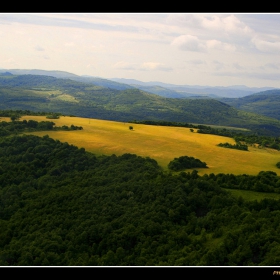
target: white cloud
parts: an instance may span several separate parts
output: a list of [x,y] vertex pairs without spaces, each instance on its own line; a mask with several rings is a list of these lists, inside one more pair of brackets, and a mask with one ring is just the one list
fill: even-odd
[[173,40],[170,45],[173,45],[184,51],[205,52],[211,49],[221,50],[226,51],[231,51],[231,52],[236,50],[236,47],[233,45],[228,43],[224,43],[215,39],[206,41],[200,40],[195,36],[189,35],[181,35]]
[[205,45],[195,36],[191,35],[181,35],[173,40],[171,43],[171,45],[173,45],[184,51],[205,52],[203,51],[206,51]]
[[[191,14],[185,13],[163,14],[129,14],[75,13],[71,14],[47,13],[43,14],[0,14],[1,29],[0,34],[0,59],[1,63],[0,68],[47,69],[53,69],[107,78],[112,77],[127,77],[142,80],[150,79],[180,84],[206,84],[210,85],[231,84],[236,82],[246,84],[246,73],[259,72],[259,75],[277,77],[280,67],[279,57],[280,51],[280,15],[236,14]],[[254,80],[252,75],[247,85],[280,85],[280,80],[273,82],[258,79]],[[236,73],[236,79],[229,75],[225,78],[217,77],[223,73]]]
[[135,70],[137,68],[135,64],[128,63],[123,61],[118,61],[120,62],[115,63],[112,67],[116,69],[127,70]]
[[279,70],[280,66],[279,68],[280,64],[278,63],[268,63],[266,64],[262,67],[260,68],[263,69],[268,69],[266,68],[270,69]]
[[216,60],[212,62],[214,66],[215,71],[216,70],[220,70],[225,68],[225,64],[219,61]]
[[141,64],[142,65],[129,63],[122,61],[120,61],[116,63],[112,66],[116,69],[127,70],[132,70],[139,71],[137,70],[146,71],[153,71],[157,70],[162,71],[170,71],[173,69],[169,67],[168,67],[162,63],[154,62],[145,62]]
[[236,47],[230,44],[221,42],[222,41],[214,40],[208,40],[206,43],[207,47],[210,49],[215,49],[229,51],[235,51],[236,49]]
[[271,53],[279,53],[280,49],[280,38],[277,40],[273,39],[267,40],[259,38],[261,37],[256,36],[251,40],[255,47],[262,52]]
[[238,63],[233,63],[233,68],[237,69],[238,70],[242,70],[245,68],[243,67]]
[[253,30],[243,22],[236,17],[235,15],[231,14],[191,14],[185,13],[187,14],[172,14],[167,17],[167,23],[179,26],[187,29],[188,28],[202,29],[221,32],[221,31],[231,33],[236,33],[240,35],[249,35]]
[[205,64],[205,61],[199,59],[195,59],[193,60],[189,60],[188,63],[195,65],[200,65]]
[[168,67],[161,63],[153,62],[146,62],[142,64],[140,68],[142,70],[154,70],[167,71],[171,71],[172,69],[173,68]]
[[253,31],[252,29],[238,19],[235,15],[231,15],[224,18],[222,18],[222,25],[221,25],[226,32],[231,33],[235,33],[239,35],[239,36],[244,35],[250,35]]

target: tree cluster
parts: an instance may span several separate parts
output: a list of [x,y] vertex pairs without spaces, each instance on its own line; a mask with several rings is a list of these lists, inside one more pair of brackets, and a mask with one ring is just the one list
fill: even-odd
[[197,159],[193,157],[186,156],[182,156],[178,158],[174,158],[174,160],[170,161],[168,165],[168,167],[170,170],[177,171],[181,171],[186,169],[197,168],[207,168],[207,164],[199,159]]
[[257,144],[260,147],[264,147],[280,150],[280,137],[275,137],[260,135],[235,135],[234,138],[236,142],[244,142],[248,144],[249,145],[253,145]]
[[254,176],[245,174],[239,175],[225,174],[221,173],[216,175],[211,174],[209,175],[204,175],[204,177],[214,181],[219,182],[219,185],[224,188],[231,189],[248,190],[260,192],[275,193],[280,193],[280,179],[275,172],[271,171],[261,171],[258,175]]
[[241,150],[248,151],[248,146],[245,144],[238,143],[234,144],[231,144],[227,142],[225,143],[220,143],[216,146],[228,148]]
[[14,134],[27,132],[36,131],[60,130],[81,130],[84,129],[80,126],[74,126],[73,123],[70,127],[66,125],[64,125],[61,127],[57,127],[54,122],[50,121],[40,121],[40,122],[33,120],[25,120],[21,121],[16,121],[8,122],[4,121],[0,122],[0,136],[6,136]]

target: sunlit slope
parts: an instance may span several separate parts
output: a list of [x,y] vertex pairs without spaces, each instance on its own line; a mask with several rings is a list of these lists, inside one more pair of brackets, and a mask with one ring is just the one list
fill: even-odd
[[[214,135],[202,134],[191,132],[189,128],[175,127],[154,126],[102,120],[73,117],[59,117],[61,118],[52,120],[57,126],[68,125],[82,126],[84,130],[72,131],[59,131],[37,132],[33,134],[41,136],[48,134],[52,138],[78,146],[98,155],[104,154],[105,155],[131,153],[146,157],[147,156],[156,160],[162,167],[167,168],[167,164],[176,157],[185,155],[197,158],[207,163],[209,169],[199,169],[199,174],[212,173],[250,174],[255,175],[262,171],[273,171],[280,175],[280,170],[275,166],[280,160],[280,152],[272,149],[262,149],[249,147],[249,151],[243,151],[225,148],[216,146],[217,144],[227,142],[233,144],[236,142],[231,138]],[[39,121],[48,120],[43,116],[25,116],[20,119],[33,119]],[[129,130],[129,126],[133,126],[133,130]]]

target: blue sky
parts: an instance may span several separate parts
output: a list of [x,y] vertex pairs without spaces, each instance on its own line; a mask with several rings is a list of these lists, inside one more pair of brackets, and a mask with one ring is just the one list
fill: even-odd
[[243,85],[250,87],[273,87],[280,88],[280,14],[239,14],[221,13],[215,14],[183,13],[57,13],[1,13],[0,18],[0,68],[7,69],[35,69],[67,71],[79,75],[87,75],[105,78],[122,78],[135,79],[146,82],[156,81],[180,85],[222,86]]

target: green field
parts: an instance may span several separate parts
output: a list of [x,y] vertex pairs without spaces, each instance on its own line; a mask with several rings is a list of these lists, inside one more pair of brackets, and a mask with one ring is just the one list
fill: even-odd
[[[276,163],[280,161],[280,151],[269,149],[262,149],[254,147],[249,147],[249,151],[244,151],[219,147],[216,144],[228,142],[235,145],[235,141],[231,138],[221,136],[206,134],[202,134],[191,132],[189,128],[145,125],[85,118],[64,116],[59,119],[52,120],[57,126],[68,125],[82,126],[84,130],[72,131],[59,131],[37,132],[32,134],[42,136],[47,134],[53,138],[79,147],[83,147],[88,151],[98,155],[121,155],[125,153],[130,153],[145,157],[150,157],[156,160],[163,168],[167,169],[168,163],[176,157],[184,156],[185,155],[197,158],[207,163],[208,169],[197,169],[200,175],[214,173],[224,173],[257,175],[261,171],[273,171],[280,175],[280,169],[276,168]],[[23,116],[20,120],[27,120],[32,119],[38,121],[47,121],[46,117],[42,116]],[[129,130],[129,126],[133,126],[133,130]]]
[[247,190],[228,189],[227,189],[233,196],[238,198],[239,197],[241,196],[244,200],[251,201],[255,200],[260,201],[263,199],[275,199],[279,200],[280,198],[280,194],[276,193],[272,193],[258,192]]

